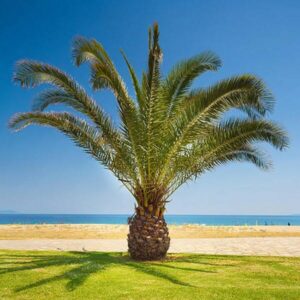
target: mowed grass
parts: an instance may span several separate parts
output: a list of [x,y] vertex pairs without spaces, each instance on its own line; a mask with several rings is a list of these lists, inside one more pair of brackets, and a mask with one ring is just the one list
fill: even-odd
[[134,262],[124,253],[72,252],[14,251],[0,251],[0,299],[140,299],[260,299],[295,299],[300,300],[300,258],[266,257],[255,257],[177,254],[170,255],[164,262]]

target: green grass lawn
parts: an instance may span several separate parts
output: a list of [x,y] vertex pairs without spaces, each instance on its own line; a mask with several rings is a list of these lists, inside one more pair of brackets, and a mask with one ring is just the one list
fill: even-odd
[[300,258],[264,257],[220,256],[212,255],[171,255],[163,262],[149,262],[145,263],[131,261],[125,253],[69,252],[6,251],[5,251],[0,251],[0,299],[133,299],[228,299],[282,299],[287,300],[300,299]]

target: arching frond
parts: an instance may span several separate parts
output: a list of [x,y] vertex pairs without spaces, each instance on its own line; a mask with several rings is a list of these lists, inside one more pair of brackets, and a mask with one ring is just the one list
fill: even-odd
[[167,170],[172,157],[176,157],[176,153],[184,147],[200,138],[205,132],[205,127],[212,122],[213,123],[219,119],[223,114],[231,109],[236,108],[246,112],[248,114],[262,116],[267,112],[272,110],[273,104],[273,99],[271,95],[267,90],[263,82],[252,75],[244,75],[224,80],[207,89],[202,89],[196,92],[190,94],[190,96],[181,103],[169,124],[170,132],[169,134],[171,147],[167,148],[166,160],[163,175]]
[[52,104],[62,103],[71,107],[86,115],[98,125],[101,130],[108,136],[115,134],[112,123],[95,101],[88,96],[83,88],[78,85],[71,77],[57,68],[46,64],[34,61],[23,60],[17,63],[14,79],[17,82],[26,87],[32,87],[46,83],[54,85],[57,89],[45,91],[36,98],[34,102],[33,109],[42,111]]
[[189,180],[193,179],[197,179],[197,177],[205,172],[209,171],[220,165],[231,162],[235,161],[242,162],[249,162],[255,165],[259,168],[263,170],[268,170],[272,165],[271,161],[267,158],[265,153],[254,147],[247,144],[243,146],[234,150],[225,151],[221,154],[217,156],[213,156],[210,160],[204,161],[201,156],[197,155],[196,153],[181,157],[176,162],[176,166],[174,166],[174,170],[175,174],[168,179],[172,181],[169,183],[170,187],[168,196],[175,192],[180,186]]
[[[124,161],[117,157],[116,153],[111,151],[106,145],[101,133],[81,119],[74,116],[68,113],[40,112],[30,112],[26,113],[17,114],[10,120],[9,127],[17,131],[21,130],[28,126],[33,124],[52,127],[57,129],[66,135],[75,142],[76,145],[84,149],[89,154],[104,165],[107,168],[112,171],[119,180],[129,182],[127,177],[131,175],[128,171],[128,167]],[[130,182],[133,187],[135,182]],[[132,188],[130,185],[128,187]]]
[[163,98],[166,102],[167,112],[166,110],[167,115],[171,114],[174,106],[181,100],[182,96],[186,94],[191,86],[194,80],[203,73],[207,71],[216,71],[221,65],[221,61],[214,53],[210,52],[205,52],[186,60],[182,61],[176,65],[175,65],[166,78],[162,83],[162,90]]
[[84,89],[77,84],[70,76],[58,69],[49,65],[33,61],[22,61],[17,64],[15,75],[15,80],[25,86],[35,86],[39,84],[48,83],[54,85],[57,89],[47,90],[41,93],[35,100],[33,106],[33,110],[41,111],[54,104],[63,104],[71,107],[87,116],[96,124],[102,135],[103,141],[122,157],[126,163],[128,168],[131,168],[132,177],[136,172],[136,168],[133,163],[134,159],[124,144],[124,140],[114,126],[111,120],[94,100],[88,96]]
[[125,85],[122,79],[115,68],[112,62],[104,48],[100,43],[93,39],[89,40],[82,37],[78,37],[74,40],[72,52],[75,64],[78,66],[85,62],[89,62],[91,67],[91,82],[94,89],[109,88],[112,90],[118,100],[119,101],[124,102],[128,101],[128,93]]
[[120,115],[122,122],[122,128],[127,146],[131,149],[134,154],[140,177],[144,177],[144,170],[142,162],[142,156],[143,154],[139,146],[139,140],[141,137],[140,121],[135,104],[129,96],[125,85],[121,77],[117,71],[108,55],[101,44],[94,40],[90,40],[80,37],[75,39],[73,46],[73,57],[76,64],[79,65],[85,62],[89,62],[91,67],[91,82],[94,89],[108,88],[112,90],[118,102]]
[[195,177],[206,171],[211,169],[216,166],[231,160],[246,160],[251,162],[262,168],[267,169],[271,162],[265,162],[264,155],[252,145],[257,142],[266,142],[272,145],[276,148],[280,150],[288,146],[288,139],[286,133],[278,126],[270,122],[263,120],[245,120],[229,120],[215,127],[211,127],[210,132],[203,140],[188,147],[177,156],[173,163],[172,167],[173,173],[168,173],[166,181],[176,180],[177,173],[185,175],[180,179],[181,184],[192,177]]
[[95,158],[100,161],[109,169],[113,158],[111,154],[105,150],[105,144],[103,143],[103,139],[100,133],[89,125],[83,120],[72,115],[68,113],[40,112],[29,112],[15,115],[10,121],[9,126],[13,129],[17,131],[21,130],[28,126],[32,124],[36,124],[46,126],[53,127],[59,130],[65,134],[69,137],[79,146],[85,149],[85,151],[92,155]]

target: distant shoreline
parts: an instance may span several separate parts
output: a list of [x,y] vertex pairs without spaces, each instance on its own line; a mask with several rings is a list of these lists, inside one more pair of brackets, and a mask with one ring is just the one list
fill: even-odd
[[[121,216],[129,216],[133,214],[127,213],[129,214],[123,213],[118,214],[104,213],[29,213],[25,212],[9,211],[0,211],[0,216],[3,215],[50,215],[48,216],[55,215],[65,215],[69,216],[72,215],[76,216],[77,215],[92,216],[99,215],[112,216],[116,215]],[[254,216],[252,217],[257,216],[259,217],[264,216],[268,216],[273,217],[271,216],[283,217],[296,216],[300,216],[300,214],[171,214],[167,213],[164,215],[169,216]]]
[[[168,224],[173,225],[196,224],[200,225],[215,226],[252,226],[256,225],[263,226],[272,226],[276,225],[285,226],[289,225],[296,226],[300,226],[300,216],[294,215],[295,216],[289,215],[178,215],[166,214],[165,218]],[[127,224],[128,218],[132,215],[126,214],[0,214],[0,224],[78,224]]]

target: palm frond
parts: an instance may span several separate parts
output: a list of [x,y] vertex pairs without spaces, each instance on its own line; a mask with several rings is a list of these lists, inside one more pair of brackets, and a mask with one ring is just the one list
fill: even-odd
[[78,37],[74,40],[72,53],[75,64],[78,66],[85,62],[89,62],[91,67],[91,82],[94,89],[109,88],[112,90],[119,102],[123,102],[128,101],[128,93],[125,84],[115,68],[112,62],[104,48],[100,43],[95,40],[89,40],[82,37]]
[[114,173],[117,178],[123,182],[129,183],[128,188],[132,191],[135,182],[127,179],[132,178],[127,164],[117,156],[117,154],[111,151],[111,149],[107,147],[102,135],[99,131],[88,124],[84,120],[74,116],[71,114],[66,112],[62,113],[48,112],[29,112],[27,113],[16,114],[10,121],[9,126],[13,130],[17,131],[21,130],[30,125],[34,124],[56,128],[73,140],[76,145],[83,149],[107,168]]
[[141,130],[139,125],[140,123],[136,105],[129,96],[125,85],[121,77],[117,71],[108,55],[101,44],[94,40],[90,40],[80,37],[75,40],[73,46],[73,57],[76,64],[79,65],[85,62],[89,62],[91,67],[91,81],[94,89],[108,88],[112,90],[118,102],[120,115],[122,122],[122,131],[124,135],[126,144],[133,151],[140,176],[143,177],[143,173],[144,169],[142,163],[142,156],[143,154],[139,146],[139,140],[141,137]]
[[201,155],[194,153],[177,159],[176,164],[173,168],[173,174],[168,177],[170,187],[168,197],[176,191],[181,185],[185,183],[189,180],[195,179],[196,180],[198,176],[202,175],[203,173],[211,170],[218,166],[236,161],[239,162],[249,162],[253,164],[259,168],[263,170],[268,170],[272,167],[272,163],[269,159],[264,152],[249,144],[246,144],[234,150],[230,150],[224,151],[220,155],[213,156],[205,161]]
[[55,86],[57,88],[53,90],[48,90],[40,94],[35,100],[32,109],[41,111],[45,109],[50,105],[55,104],[62,103],[71,107],[87,116],[92,120],[105,132],[108,124],[110,125],[110,129],[111,131],[113,126],[111,121],[96,103],[96,102],[87,95],[84,89],[80,86],[68,75],[57,68],[46,64],[34,61],[23,60],[17,63],[14,78],[15,81],[26,87],[33,87],[38,85],[47,83]]
[[79,146],[85,149],[85,151],[92,155],[95,158],[100,161],[109,169],[112,159],[111,153],[107,152],[104,148],[104,144],[102,136],[99,132],[86,123],[85,121],[70,114],[65,112],[64,113],[44,112],[29,112],[25,113],[17,114],[10,120],[9,127],[17,131],[21,130],[30,125],[35,124],[46,126],[53,127],[59,130],[65,134],[69,137]]
[[97,126],[98,129],[101,130],[102,138],[114,151],[119,153],[119,156],[123,156],[132,175],[136,173],[136,168],[133,162],[134,160],[130,153],[124,144],[124,140],[113,124],[112,120],[105,113],[101,108],[92,98],[88,96],[84,89],[78,84],[68,75],[55,67],[45,64],[33,61],[22,61],[17,64],[15,75],[15,80],[21,83],[22,86],[34,86],[45,83],[49,83],[58,88],[54,89],[43,91],[34,101],[33,106],[33,111],[42,111],[52,104],[63,104],[71,107],[77,111],[82,113],[89,117]]
[[174,106],[178,105],[177,104],[188,91],[192,84],[194,80],[198,77],[203,73],[207,71],[216,71],[221,65],[221,61],[214,53],[210,52],[205,52],[191,58],[187,60],[182,61],[176,65],[175,65],[166,78],[162,83],[162,89],[163,99],[166,101],[167,111],[166,110],[167,115],[171,114]]
[[147,173],[148,181],[152,182],[157,175],[157,156],[159,152],[158,142],[161,131],[161,125],[163,121],[163,103],[160,97],[160,86],[161,78],[160,65],[162,58],[162,51],[159,44],[159,30],[156,22],[149,30],[149,42],[148,65],[148,69],[143,78],[143,92],[146,97],[145,111],[143,115],[143,119],[146,127],[145,130],[146,139],[147,167],[146,169]]
[[135,91],[136,98],[139,106],[140,111],[143,113],[145,112],[145,102],[146,100],[142,90],[138,79],[134,69],[129,62],[123,50],[121,53],[125,61],[130,74]]
[[264,83],[253,75],[245,75],[239,76],[224,80],[206,89],[202,89],[192,93],[181,103],[168,125],[170,129],[170,143],[173,145],[167,149],[166,162],[163,173],[165,173],[168,167],[168,163],[172,160],[172,156],[176,157],[176,152],[186,145],[200,138],[205,132],[205,127],[209,124],[216,121],[229,110],[235,108],[244,111],[250,116],[263,116],[267,112],[272,110],[274,101],[271,94],[265,87]]
[[190,179],[193,175],[196,177],[207,170],[209,170],[218,165],[232,160],[245,160],[250,161],[261,168],[267,169],[271,162],[265,162],[264,155],[252,145],[257,142],[266,142],[281,150],[287,147],[289,142],[285,131],[274,123],[264,120],[247,120],[232,119],[224,122],[215,127],[211,127],[210,132],[203,140],[192,145],[179,153],[173,163],[172,167],[173,173],[167,175],[166,181],[169,182],[174,177],[176,181],[176,173],[183,174],[189,174],[180,179],[181,184],[186,180]]

